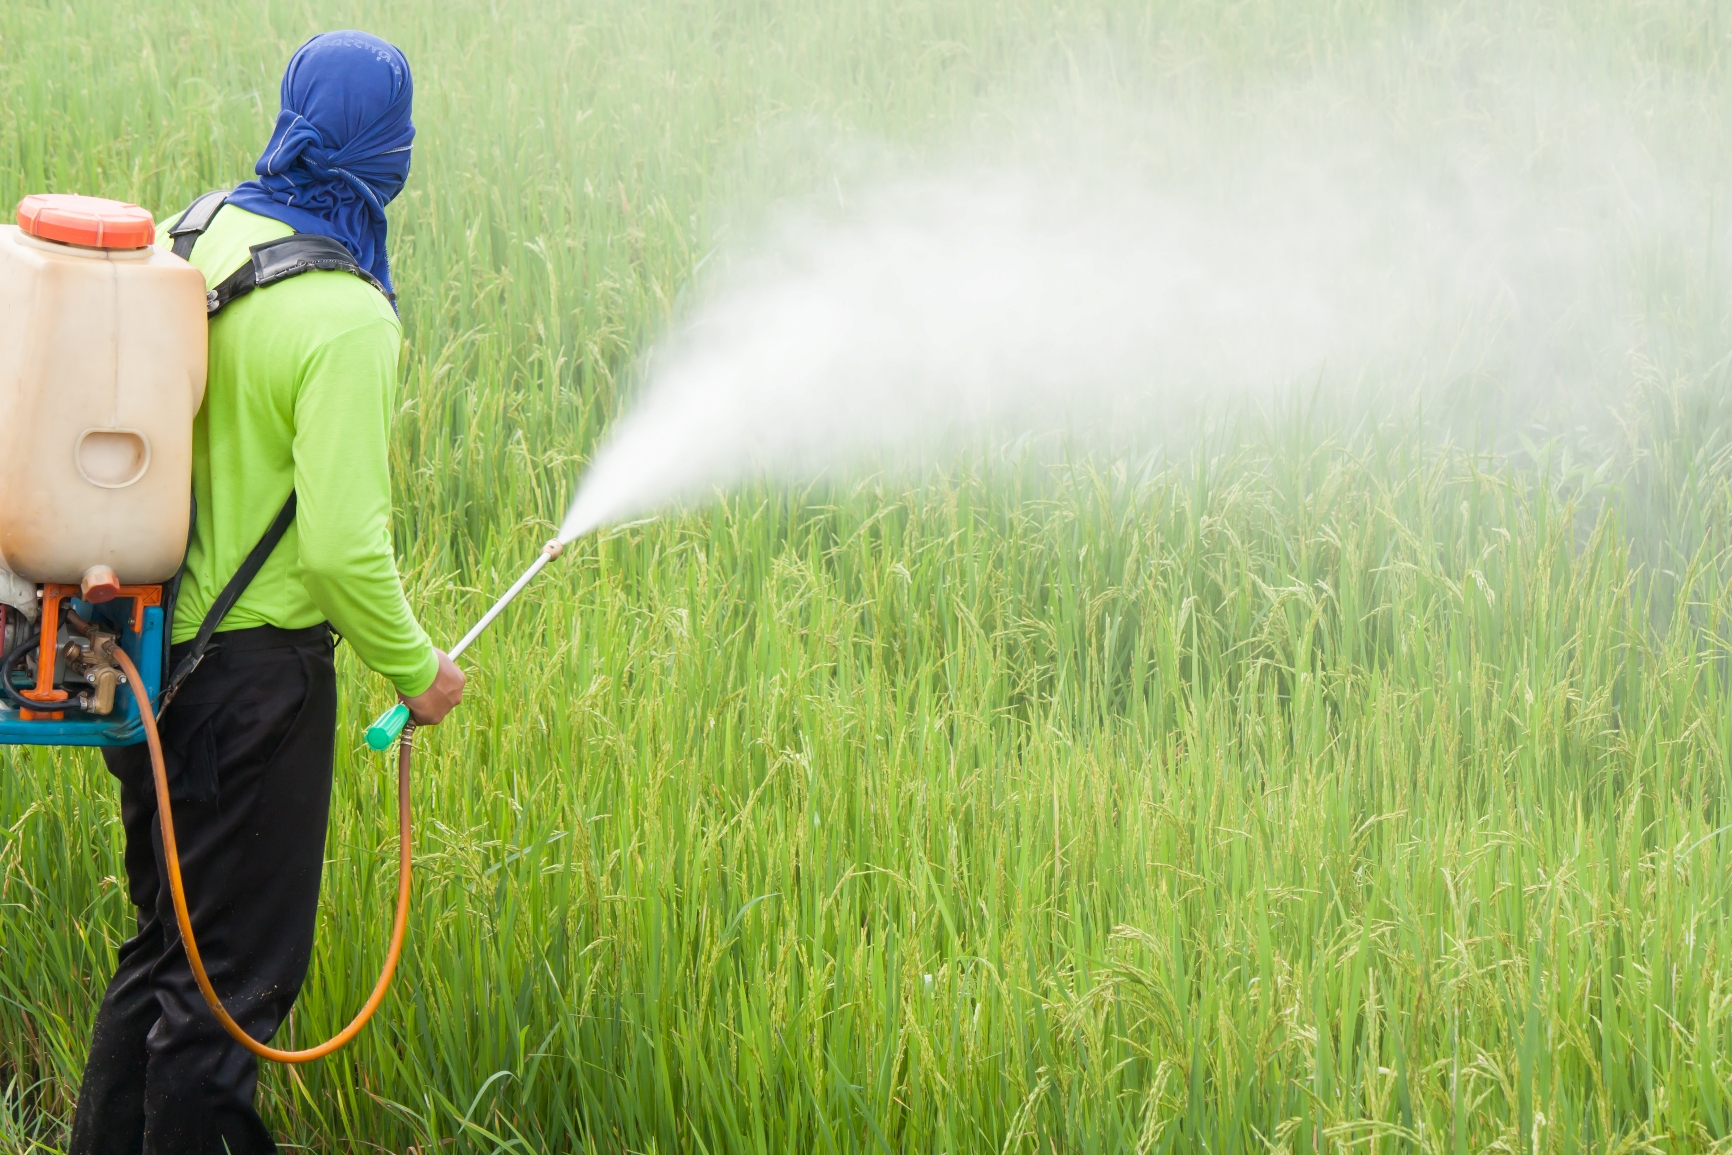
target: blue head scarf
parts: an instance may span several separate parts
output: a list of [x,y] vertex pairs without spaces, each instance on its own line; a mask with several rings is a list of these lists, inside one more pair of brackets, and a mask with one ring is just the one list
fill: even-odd
[[359,264],[392,291],[387,259],[385,205],[396,196],[406,181],[415,129],[411,121],[412,80],[407,60],[395,46],[366,32],[342,31],[319,34],[301,46],[289,63],[281,83],[281,109],[270,140],[254,168],[258,179],[242,183],[227,202],[285,223],[299,232],[320,234],[344,243]]

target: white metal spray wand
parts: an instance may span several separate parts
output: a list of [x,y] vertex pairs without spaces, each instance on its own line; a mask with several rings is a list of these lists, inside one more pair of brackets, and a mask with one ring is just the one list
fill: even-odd
[[[546,544],[535,561],[448,653],[454,661],[472,644],[548,563],[560,557],[567,543],[556,537]],[[408,706],[400,701],[375,720],[365,733],[368,746],[375,751],[384,751],[397,741],[410,717]]]

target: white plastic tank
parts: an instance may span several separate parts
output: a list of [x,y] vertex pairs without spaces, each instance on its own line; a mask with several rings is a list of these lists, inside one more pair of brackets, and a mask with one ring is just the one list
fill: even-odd
[[205,391],[207,346],[204,279],[191,265],[155,247],[152,217],[139,207],[91,197],[35,194],[19,204],[16,225],[0,226],[0,566],[32,582],[78,583],[93,566],[109,566],[125,584],[153,584],[171,579],[183,558],[189,527],[193,419]]

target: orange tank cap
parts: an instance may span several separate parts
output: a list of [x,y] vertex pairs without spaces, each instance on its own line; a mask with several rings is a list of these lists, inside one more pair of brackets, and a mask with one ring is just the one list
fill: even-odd
[[71,194],[32,194],[21,200],[16,213],[17,226],[29,236],[92,248],[113,250],[146,248],[155,242],[155,227],[150,212],[136,205],[100,198]]

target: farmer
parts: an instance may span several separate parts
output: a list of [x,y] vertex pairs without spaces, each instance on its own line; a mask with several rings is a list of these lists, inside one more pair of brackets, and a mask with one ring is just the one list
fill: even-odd
[[[401,190],[410,168],[412,81],[403,53],[375,36],[349,31],[317,35],[295,52],[284,75],[276,127],[249,180],[229,194],[189,251],[212,290],[250,261],[249,247],[301,232],[341,241],[357,269],[309,271],[238,297],[210,321],[208,389],[195,423],[193,470],[196,522],[179,590],[170,667],[179,663],[217,598],[256,547],[267,557],[164,715],[163,741],[187,901],[208,974],[235,1019],[254,1039],[270,1040],[292,1008],[310,961],[332,782],[336,703],[332,634],[347,640],[361,660],[391,681],[420,725],[436,725],[461,699],[465,676],[427,639],[405,598],[391,548],[387,440],[401,340],[387,263],[385,205]],[[257,1060],[224,1032],[195,986],[170,904],[147,748],[135,745],[103,752],[120,785],[128,891],[138,917],[96,1017],[69,1150],[77,1155],[245,1155],[277,1149],[254,1106]],[[280,515],[288,528],[269,554],[267,532]]]

